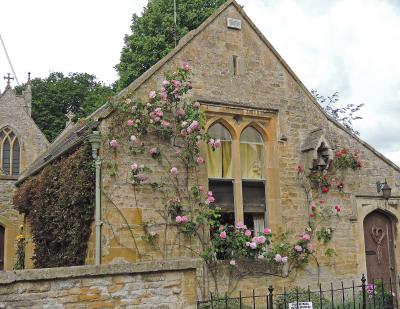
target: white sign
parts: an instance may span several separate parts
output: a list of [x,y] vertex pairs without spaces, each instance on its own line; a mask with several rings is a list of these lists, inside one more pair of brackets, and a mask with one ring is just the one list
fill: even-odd
[[240,30],[241,28],[241,20],[232,18],[227,18],[227,24],[228,28],[236,29]]
[[298,306],[297,308],[297,304],[296,302],[294,303],[289,303],[289,309],[313,309],[313,307],[312,302],[298,302]]

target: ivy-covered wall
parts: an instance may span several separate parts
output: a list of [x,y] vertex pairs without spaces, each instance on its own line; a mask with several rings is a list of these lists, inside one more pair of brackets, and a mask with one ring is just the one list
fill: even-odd
[[30,178],[20,186],[14,197],[14,206],[20,213],[25,215],[29,224],[34,246],[33,263],[35,268],[81,265],[84,264],[87,250],[87,243],[91,233],[90,225],[93,219],[94,209],[94,191],[95,185],[94,170],[90,145],[85,144],[72,153],[64,156],[47,166],[37,175]]

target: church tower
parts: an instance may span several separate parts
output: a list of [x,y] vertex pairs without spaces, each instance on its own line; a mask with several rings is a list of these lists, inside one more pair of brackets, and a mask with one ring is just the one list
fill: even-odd
[[3,78],[8,81],[4,92],[0,92],[0,270],[11,270],[14,264],[15,250],[15,240],[19,226],[24,220],[13,207],[12,200],[16,181],[21,173],[43,152],[48,148],[49,143],[44,135],[35,123],[31,117],[32,99],[30,73],[24,90],[21,95],[17,95],[10,83],[13,78],[9,74]]

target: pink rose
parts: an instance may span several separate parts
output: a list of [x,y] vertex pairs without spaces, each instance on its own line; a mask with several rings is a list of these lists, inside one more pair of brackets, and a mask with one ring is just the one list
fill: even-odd
[[162,86],[166,86],[170,84],[171,83],[167,80],[165,80],[162,82]]
[[229,263],[231,264],[229,265],[235,266],[236,264],[235,260],[233,259],[231,259]]
[[154,91],[150,91],[149,93],[149,97],[150,99],[154,99],[156,96],[156,92]]
[[182,217],[180,216],[176,216],[176,220],[175,218],[176,223],[182,223]]
[[244,229],[245,225],[239,222],[239,223],[236,224],[236,228],[239,229]]
[[185,223],[189,221],[189,218],[188,217],[184,215],[183,217],[182,215],[182,223]]
[[310,240],[310,235],[306,233],[306,235],[305,233],[302,237],[302,239],[306,241]]
[[147,179],[147,177],[143,174],[139,174],[138,173],[137,178],[139,181],[143,181]]
[[214,146],[215,148],[219,148],[221,146],[221,142],[218,138],[216,141],[215,139]]
[[284,263],[284,264],[288,262],[288,258],[289,257],[286,256],[282,257],[282,261],[281,259],[282,263]]
[[252,233],[251,230],[246,230],[245,233],[246,238],[247,237],[251,237]]
[[296,245],[294,248],[296,252],[300,253],[304,250],[303,249],[300,245]]
[[211,138],[208,142],[208,145],[213,146],[214,146],[215,140]]
[[118,145],[118,143],[116,139],[112,139],[109,143],[110,147],[112,148],[116,148]]
[[199,108],[200,107],[200,103],[198,102],[196,102],[192,105],[196,108]]
[[130,139],[132,143],[136,143],[137,141],[137,137],[134,135],[133,134],[130,138]]
[[199,156],[196,158],[196,163],[199,164],[203,164],[205,161],[203,157]]
[[153,156],[157,154],[158,152],[158,151],[157,147],[152,147],[151,149],[150,147],[149,154]]
[[307,249],[311,254],[313,251],[313,244],[312,243],[308,243],[307,245]]
[[190,71],[190,67],[188,63],[184,62],[186,63],[183,63],[182,68],[186,71]]
[[221,232],[224,230],[224,226],[221,225],[219,228],[219,232],[220,230]]
[[215,202],[215,198],[212,196],[208,196],[206,202],[206,204],[210,204]]
[[220,233],[219,236],[220,239],[225,240],[227,236],[225,231],[224,231]]
[[207,194],[207,196],[213,196],[213,192],[212,191],[208,191]]
[[199,127],[199,122],[195,120],[190,124],[190,128],[194,129],[192,130],[197,130]]
[[161,124],[164,128],[166,128],[170,127],[170,123],[164,120],[163,121],[162,119]]
[[246,247],[248,247],[250,246],[250,242],[246,242],[245,246],[246,244]]
[[275,261],[279,263],[283,262],[282,261],[282,258],[280,254],[276,254],[274,258]]
[[263,236],[260,236],[256,237],[256,243],[260,244],[264,244],[266,242],[266,238]]
[[271,234],[272,230],[269,228],[265,228],[263,231],[264,234],[267,235]]
[[127,125],[130,126],[132,126],[134,123],[134,121],[130,119],[127,121]]
[[172,167],[170,171],[171,175],[175,177],[176,177],[178,173],[178,169],[176,167]]
[[256,249],[257,248],[257,244],[255,242],[251,242],[249,246],[250,246],[251,249]]
[[179,117],[183,117],[185,115],[185,111],[182,109],[178,109],[177,112],[177,114]]
[[130,167],[132,171],[136,171],[138,167],[137,163],[133,162],[135,163],[132,163]]

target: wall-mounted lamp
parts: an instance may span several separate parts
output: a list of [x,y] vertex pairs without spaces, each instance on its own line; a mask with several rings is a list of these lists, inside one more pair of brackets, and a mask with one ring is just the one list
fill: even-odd
[[391,196],[391,188],[387,183],[386,178],[384,183],[382,183],[379,181],[376,182],[376,186],[377,190],[378,193],[382,191],[382,195],[387,201]]

